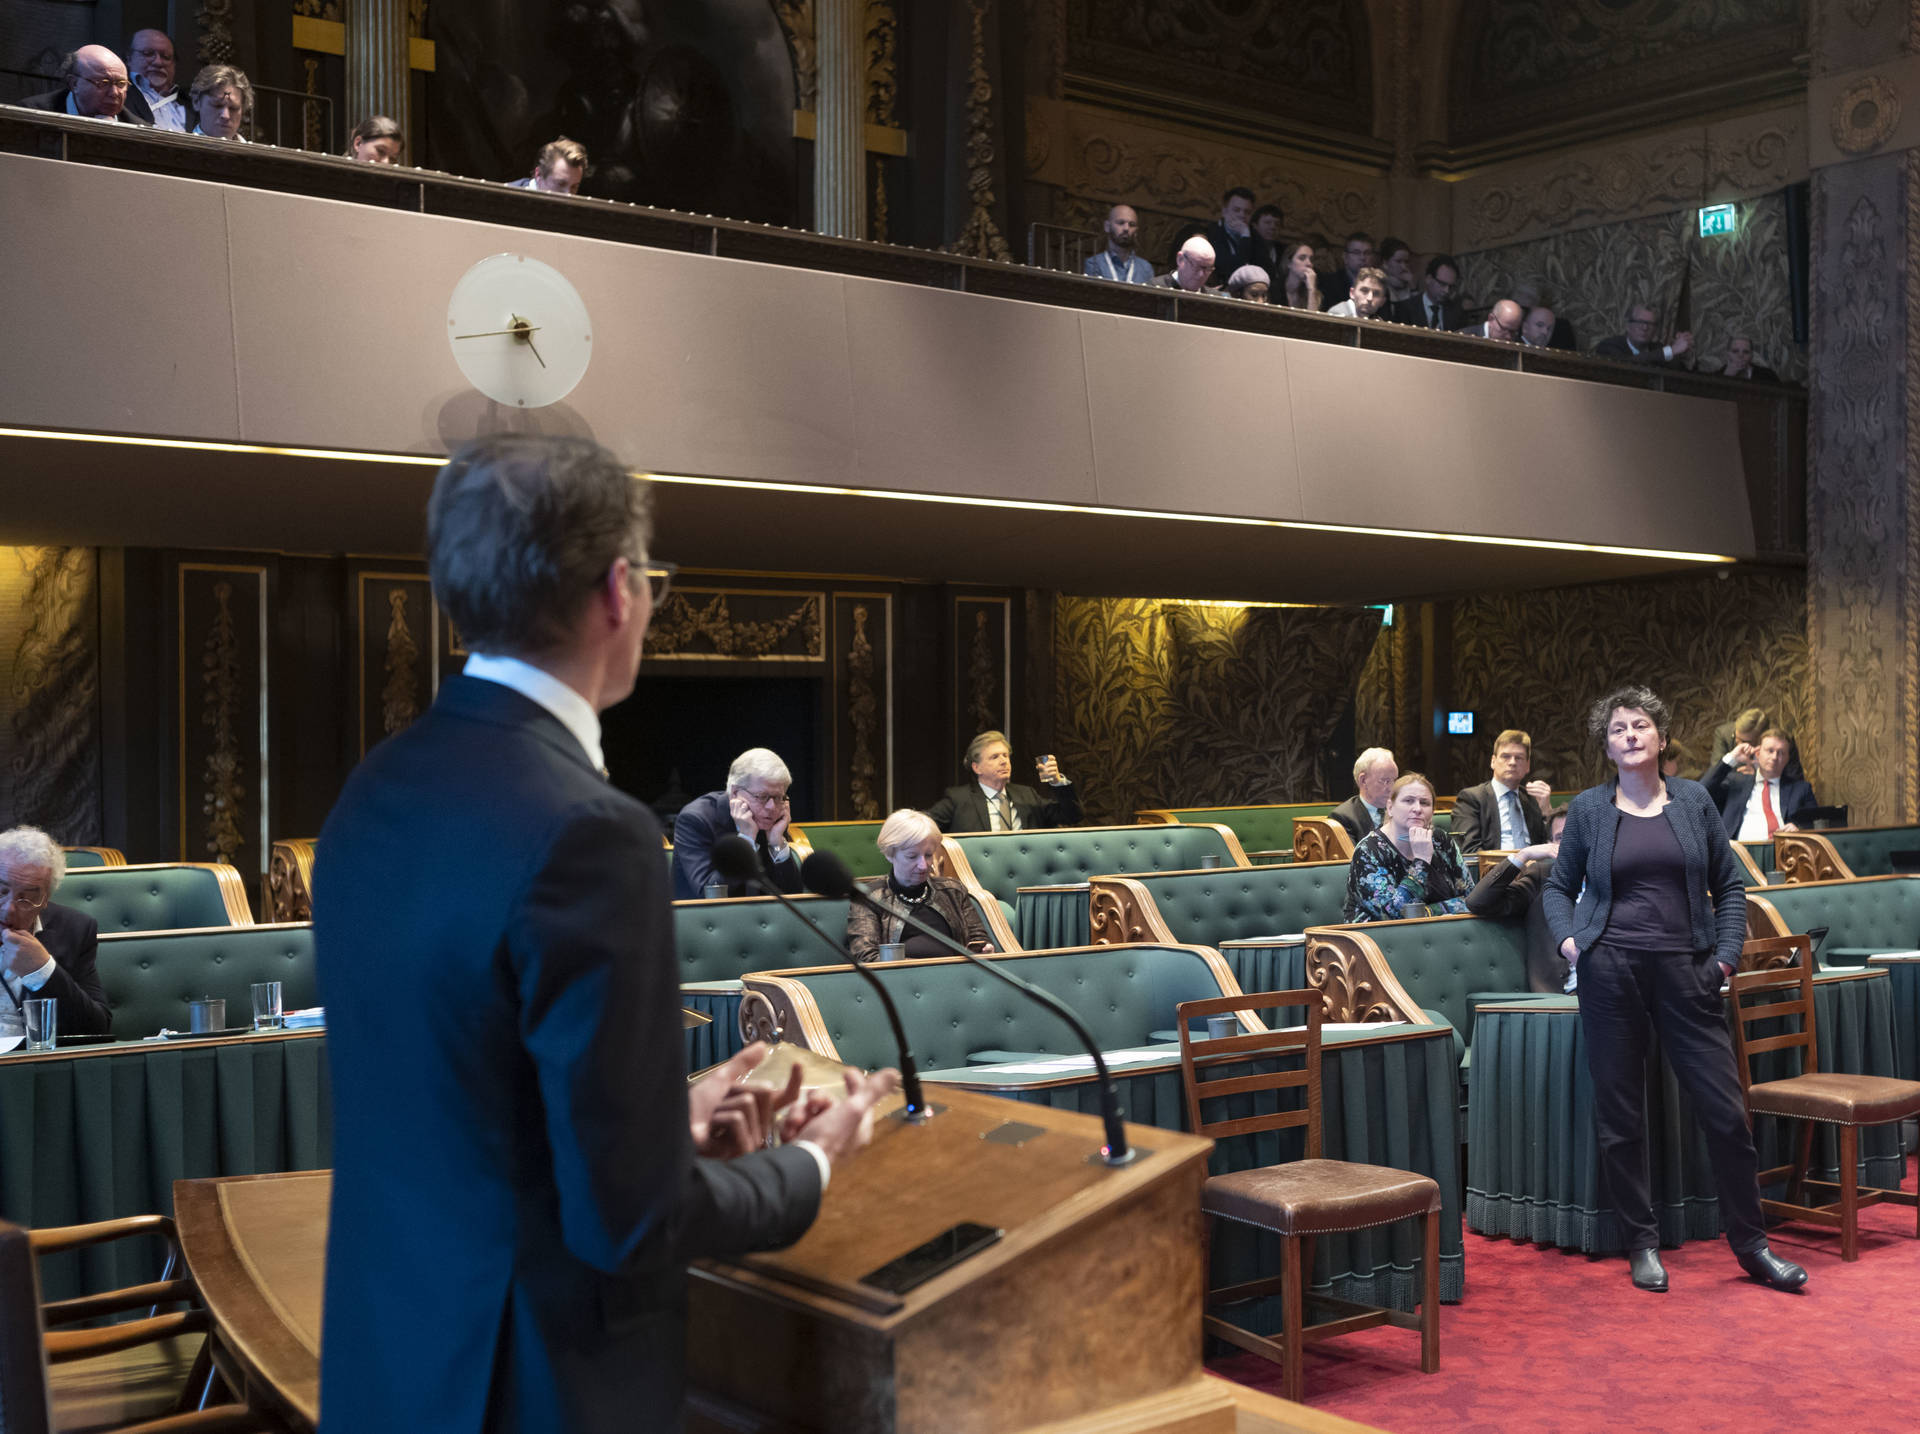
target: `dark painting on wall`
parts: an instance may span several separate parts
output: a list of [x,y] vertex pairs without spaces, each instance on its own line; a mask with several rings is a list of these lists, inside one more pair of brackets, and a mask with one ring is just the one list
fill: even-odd
[[587,146],[591,169],[582,194],[785,225],[796,218],[795,81],[785,35],[766,0],[475,0],[462,6],[433,6],[430,20],[437,51],[429,165],[457,174],[505,181],[528,174],[543,143],[563,134]]

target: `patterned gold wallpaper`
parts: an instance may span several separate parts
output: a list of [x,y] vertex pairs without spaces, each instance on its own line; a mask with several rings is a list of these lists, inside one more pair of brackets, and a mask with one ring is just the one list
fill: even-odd
[[92,548],[0,547],[0,697],[4,702],[4,719],[0,721],[0,761],[5,767],[4,797],[0,797],[0,826],[28,823],[42,827],[64,844],[99,844],[102,819],[98,552]]
[[1077,782],[1088,823],[1131,821],[1137,809],[1175,804],[1208,805],[1309,800],[1330,788],[1322,750],[1353,701],[1353,692],[1381,625],[1374,608],[1244,609],[1143,599],[1062,598],[1056,608],[1057,749],[1063,769]]

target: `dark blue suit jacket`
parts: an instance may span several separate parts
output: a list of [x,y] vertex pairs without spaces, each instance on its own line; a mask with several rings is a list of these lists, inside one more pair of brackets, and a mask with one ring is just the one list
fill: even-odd
[[[737,834],[725,789],[702,796],[687,804],[675,818],[673,836],[672,886],[674,900],[701,899],[706,885],[719,880],[712,867],[711,854],[714,843],[724,836]],[[798,854],[790,854],[786,861],[762,863],[762,875],[782,892],[795,895],[803,890]],[[742,885],[729,886],[729,896],[755,895]]]
[[[1701,780],[1703,786],[1718,804],[1729,839],[1737,839],[1757,779],[1755,775],[1737,773],[1722,760],[1711,764]],[[1819,804],[1809,781],[1782,774],[1780,781],[1778,818],[1784,823],[1796,821],[1799,814]]]
[[98,922],[77,909],[50,903],[41,911],[38,938],[57,965],[47,981],[38,991],[21,990],[21,999],[51,998],[57,1000],[57,1034],[109,1034],[111,1026],[111,1009],[97,970]]
[[326,1276],[322,1404],[326,1431],[589,1431],[679,1427],[687,1258],[789,1244],[810,1224],[820,1201],[819,1171],[808,1151],[791,1147],[721,1163],[692,1157],[664,854],[654,817],[599,776],[563,724],[516,691],[480,679],[451,676],[423,718],[377,747],[353,774],[323,829],[314,921],[319,978],[328,1016],[335,1164]]

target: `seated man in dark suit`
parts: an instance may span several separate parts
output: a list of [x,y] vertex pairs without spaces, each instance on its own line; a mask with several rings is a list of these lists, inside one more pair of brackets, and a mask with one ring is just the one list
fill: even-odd
[[[712,845],[723,836],[737,833],[756,847],[763,877],[785,893],[801,893],[800,861],[793,854],[786,835],[792,814],[788,794],[792,779],[786,764],[767,748],[754,748],[740,754],[730,767],[725,788],[699,797],[682,809],[674,821],[673,890],[676,901],[702,898],[708,885],[719,881],[711,862]],[[729,885],[727,896],[751,895],[744,885]]]
[[986,832],[1070,826],[1079,823],[1082,808],[1072,783],[1061,775],[1054,757],[1039,758],[1036,764],[1039,779],[1048,789],[1046,796],[1030,786],[1009,783],[1012,768],[1010,745],[1003,732],[989,730],[978,735],[969,746],[964,757],[976,780],[952,787],[926,811],[942,832]]
[[1188,292],[1219,292],[1207,282],[1215,269],[1215,251],[1204,235],[1194,235],[1187,239],[1175,254],[1174,268],[1153,280],[1151,286],[1176,289]]
[[124,64],[114,52],[102,45],[86,45],[68,55],[62,66],[63,88],[25,98],[19,102],[23,106],[52,112],[139,125],[150,123],[125,109],[131,82]]
[[1593,355],[1632,362],[1662,365],[1677,362],[1690,350],[1692,339],[1691,331],[1680,332],[1668,343],[1662,344],[1654,338],[1655,312],[1649,305],[1635,303],[1628,311],[1624,334],[1601,339],[1593,350]]
[[1524,313],[1522,306],[1510,299],[1501,299],[1492,305],[1485,320],[1462,330],[1467,335],[1511,343],[1520,342]]
[[[1720,762],[1734,747],[1744,744],[1750,749],[1757,747],[1762,735],[1768,728],[1776,726],[1765,709],[1751,706],[1715,728],[1708,756],[1708,770]],[[1805,781],[1805,773],[1797,751],[1797,744],[1790,744],[1788,762],[1780,777],[1789,781]],[[1751,776],[1753,765],[1750,759],[1735,764],[1735,772]],[[1706,780],[1704,772],[1699,780]]]
[[1214,272],[1222,276],[1229,275],[1244,264],[1252,262],[1254,236],[1250,227],[1255,204],[1255,196],[1251,190],[1241,186],[1235,186],[1224,193],[1220,220],[1206,226],[1204,235],[1213,250]]
[[1382,747],[1370,747],[1359,754],[1352,769],[1357,793],[1335,808],[1329,815],[1331,819],[1345,828],[1356,844],[1379,825],[1399,773],[1393,753]]
[[1342,267],[1321,281],[1320,290],[1323,304],[1330,308],[1351,298],[1352,288],[1362,270],[1375,267],[1375,249],[1371,236],[1361,231],[1355,231],[1347,236],[1344,248]]
[[0,1038],[24,1033],[24,1001],[49,998],[57,1000],[56,1031],[60,1034],[106,1034],[110,1031],[111,1011],[96,969],[97,922],[78,910],[52,904],[51,898],[65,874],[65,852],[43,830],[22,825],[0,834],[0,988]]
[[1502,917],[1525,915],[1527,927],[1525,959],[1529,991],[1554,995],[1566,991],[1570,966],[1553,939],[1539,896],[1557,855],[1559,839],[1567,817],[1566,807],[1554,812],[1548,824],[1550,840],[1514,851],[1478,881],[1466,899],[1468,912],[1476,915]]
[[1428,262],[1421,291],[1391,307],[1390,316],[1394,322],[1435,330],[1451,331],[1460,327],[1463,318],[1460,306],[1454,297],[1458,285],[1459,269],[1457,261],[1449,254],[1434,254]]
[[[1795,818],[1818,803],[1809,781],[1785,775],[1792,748],[1790,735],[1778,728],[1767,728],[1756,747],[1742,741],[1709,767],[1700,780],[1719,807],[1730,838],[1737,841],[1767,841],[1779,830],[1796,831]],[[1738,768],[1751,764],[1752,774],[1741,774]]]
[[764,1052],[752,1048],[689,1088],[661,830],[652,814],[603,775],[600,713],[632,693],[654,601],[648,570],[646,492],[616,456],[583,439],[500,434],[469,443],[439,471],[429,505],[426,540],[433,590],[472,650],[465,670],[442,681],[429,712],[375,748],[350,776],[321,834],[327,876],[314,895],[317,974],[326,1009],[333,1110],[333,1163],[320,1394],[329,1431],[548,1431],[596,1434],[681,1426],[689,1260],[787,1246],[811,1226],[836,1162],[852,1152],[895,1073],[848,1079],[845,1101],[819,1109],[811,1099],[777,1127],[787,1144],[762,1150],[779,1094],[737,1103],[734,1082]]
[[1527,782],[1531,755],[1531,737],[1524,731],[1509,729],[1498,734],[1490,764],[1493,779],[1458,793],[1452,816],[1452,834],[1463,855],[1484,849],[1514,851],[1546,840],[1546,815],[1551,799],[1550,787],[1543,781]]

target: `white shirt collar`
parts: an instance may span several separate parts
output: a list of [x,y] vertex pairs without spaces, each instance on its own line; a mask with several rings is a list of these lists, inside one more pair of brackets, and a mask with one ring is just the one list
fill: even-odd
[[576,738],[594,769],[605,772],[605,763],[601,740],[601,723],[590,702],[580,693],[541,668],[513,657],[475,653],[469,655],[463,670],[465,675],[509,687],[530,699],[554,716]]
[[132,81],[150,101],[178,103],[177,97],[177,88],[171,88],[163,94],[152,87],[146,80],[143,74],[132,75]]
[[1496,794],[1496,798],[1503,803],[1506,796],[1515,792],[1519,789],[1509,787],[1496,777],[1489,782]]

